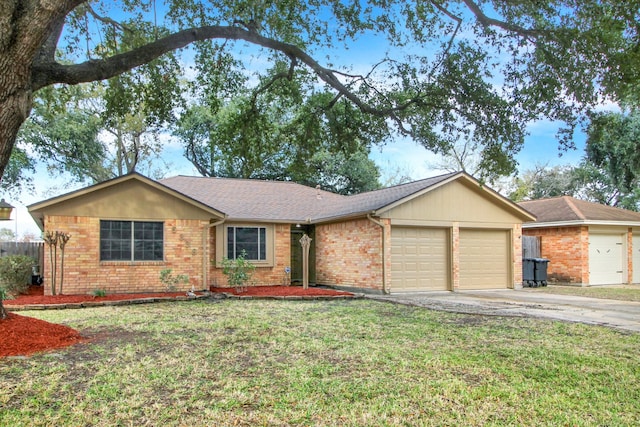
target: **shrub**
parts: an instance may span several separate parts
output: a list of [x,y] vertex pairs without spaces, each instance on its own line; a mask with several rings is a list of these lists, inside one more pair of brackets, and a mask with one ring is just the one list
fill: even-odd
[[231,260],[225,257],[222,262],[223,274],[227,276],[228,282],[229,285],[234,287],[238,292],[242,291],[250,280],[256,267],[253,264],[245,259],[246,253],[244,249],[239,256],[237,256],[235,260]]
[[171,269],[163,269],[160,273],[160,280],[165,286],[167,291],[175,291],[178,285],[182,283],[189,283],[189,276],[184,274],[179,274],[174,276]]
[[13,295],[26,292],[30,284],[32,271],[32,268],[37,262],[31,257],[23,255],[12,255],[0,258],[0,286],[9,294]]
[[92,295],[95,297],[103,297],[107,295],[107,293],[105,289],[103,289],[97,288],[92,291]]

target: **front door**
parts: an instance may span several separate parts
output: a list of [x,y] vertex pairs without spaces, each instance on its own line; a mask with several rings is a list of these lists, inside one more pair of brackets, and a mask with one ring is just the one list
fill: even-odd
[[310,248],[309,261],[309,279],[310,283],[315,283],[315,243],[314,239],[315,235],[313,226],[308,226],[304,227],[291,227],[291,241],[290,245],[291,249],[291,283],[302,283],[303,277],[303,266],[302,247],[300,243],[300,240],[305,233],[312,239]]

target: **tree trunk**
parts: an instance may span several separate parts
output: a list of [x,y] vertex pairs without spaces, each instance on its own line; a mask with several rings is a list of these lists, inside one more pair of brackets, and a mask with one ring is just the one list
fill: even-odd
[[8,316],[8,314],[5,308],[4,307],[2,299],[0,299],[0,320],[6,319]]
[[5,76],[15,71],[4,65],[0,58],[0,177],[2,176],[7,165],[16,140],[16,137],[21,126],[27,118],[30,112],[32,104],[31,93],[28,89],[21,88],[7,84]]

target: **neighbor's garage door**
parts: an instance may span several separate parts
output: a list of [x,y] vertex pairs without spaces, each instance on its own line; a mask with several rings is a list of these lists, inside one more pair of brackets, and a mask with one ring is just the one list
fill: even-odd
[[625,282],[623,275],[625,270],[623,266],[624,254],[623,234],[601,234],[592,232],[589,236],[589,284],[593,285],[610,284],[620,284]]
[[492,289],[509,287],[510,267],[510,232],[506,230],[460,229],[459,274],[459,289]]
[[639,231],[634,230],[634,233],[632,241],[633,247],[633,252],[632,263],[633,269],[633,283],[640,283],[640,235],[636,234]]
[[395,226],[391,228],[391,292],[439,290],[449,290],[449,274],[450,268],[449,257],[449,233],[447,229],[435,228],[401,227]]

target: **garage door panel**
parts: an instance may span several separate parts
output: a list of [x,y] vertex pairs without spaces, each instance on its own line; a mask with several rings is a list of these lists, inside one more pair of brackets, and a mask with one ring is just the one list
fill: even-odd
[[460,264],[460,273],[459,289],[492,289],[509,287],[510,267],[510,232],[506,230],[460,229],[460,252],[459,256]]
[[403,227],[392,227],[391,246],[392,259],[391,268],[391,291],[447,290],[449,283],[449,257],[448,230],[437,228]]
[[624,271],[623,260],[625,259],[624,254],[623,234],[616,233],[608,234],[590,233],[589,240],[589,283],[593,285],[606,284],[617,284],[624,283]]

